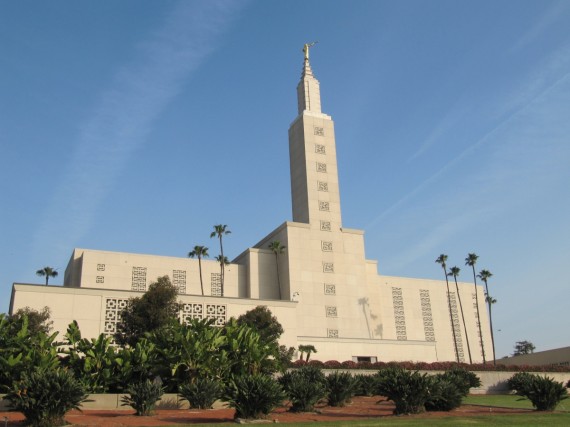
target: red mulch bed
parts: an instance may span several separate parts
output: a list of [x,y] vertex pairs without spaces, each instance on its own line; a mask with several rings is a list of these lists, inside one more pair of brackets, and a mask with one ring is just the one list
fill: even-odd
[[[156,411],[155,415],[148,417],[136,417],[133,411],[125,410],[100,410],[70,411],[66,417],[68,423],[78,426],[118,427],[127,426],[160,426],[182,424],[205,423],[233,423],[234,409],[191,410],[173,409],[161,409]],[[380,401],[378,397],[354,397],[352,403],[346,407],[336,408],[325,406],[318,406],[315,413],[289,413],[286,408],[280,408],[270,414],[268,419],[283,423],[306,422],[346,421],[364,419],[369,419],[392,416],[394,406],[392,402]],[[503,413],[528,413],[533,411],[525,409],[513,409],[468,405],[463,405],[456,410],[449,412],[430,412],[417,416],[431,418],[460,416],[485,415]],[[24,418],[22,414],[15,412],[0,412],[0,425],[4,423],[5,416],[10,421],[6,425],[12,427],[24,425]]]

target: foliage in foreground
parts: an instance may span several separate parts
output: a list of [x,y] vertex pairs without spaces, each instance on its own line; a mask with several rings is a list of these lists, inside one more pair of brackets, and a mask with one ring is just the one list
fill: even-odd
[[357,385],[357,381],[350,373],[337,371],[327,376],[327,390],[328,406],[341,407],[346,405],[354,395]]
[[553,411],[561,401],[568,398],[567,390],[561,382],[557,382],[552,378],[535,375],[525,391],[524,397],[528,398],[536,409],[538,411]]
[[227,386],[222,399],[232,408],[236,410],[235,418],[258,419],[268,415],[273,409],[282,404],[286,397],[279,383],[270,376],[262,374],[256,374],[252,375],[246,375],[234,378]]
[[22,379],[14,383],[12,387],[5,397],[15,410],[23,413],[29,425],[39,427],[61,426],[65,424],[64,416],[70,409],[80,409],[80,405],[87,397],[81,384],[73,376],[70,372],[60,369],[38,369],[29,374],[23,374]]
[[194,382],[181,385],[179,389],[179,394],[188,401],[191,408],[202,409],[211,409],[216,400],[218,400],[221,396],[223,388],[220,382],[216,380],[208,378],[197,378]]
[[454,381],[440,374],[439,374],[430,378],[431,382],[430,395],[425,404],[425,409],[428,411],[450,411],[457,408],[462,404],[463,394]]
[[300,369],[291,371],[284,374],[280,377],[279,381],[292,404],[291,409],[292,412],[309,412],[314,410],[314,405],[320,400],[326,396],[327,392],[327,380],[322,372],[318,367],[307,366]]
[[393,401],[396,407],[394,411],[394,415],[411,414],[416,414],[424,412],[426,402],[430,396],[431,379],[425,373],[421,375],[418,371],[412,372],[395,366],[380,370],[376,375],[377,383],[377,394],[384,396]]
[[122,406],[131,406],[136,412],[136,416],[148,416],[152,414],[156,404],[161,398],[164,392],[164,389],[159,381],[152,381],[147,379],[147,380],[132,384],[127,390],[128,396],[122,396]]

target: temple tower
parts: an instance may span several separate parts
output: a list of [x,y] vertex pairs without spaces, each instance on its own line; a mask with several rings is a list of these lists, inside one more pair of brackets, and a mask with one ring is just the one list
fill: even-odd
[[319,82],[314,76],[308,59],[308,46],[306,53],[300,82],[297,87],[298,105],[298,115],[289,128],[289,140],[293,222],[309,223],[312,229],[319,229],[325,231],[338,231],[342,226],[334,128],[334,124],[330,116],[322,113]]

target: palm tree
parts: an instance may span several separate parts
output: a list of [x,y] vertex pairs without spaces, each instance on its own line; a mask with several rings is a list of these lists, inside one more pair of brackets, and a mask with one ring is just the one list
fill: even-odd
[[54,277],[54,278],[58,276],[58,274],[57,270],[52,268],[52,267],[47,266],[37,271],[36,270],[36,275],[40,276],[41,277],[45,277],[46,281],[46,286],[48,286],[48,282],[50,277]]
[[498,301],[489,295],[488,286],[488,279],[494,275],[488,270],[481,270],[477,277],[479,277],[485,284],[485,290],[486,300],[488,307],[490,327],[491,337],[492,341],[493,359],[493,364],[496,365],[495,347],[494,340],[494,336],[492,322],[492,313],[491,308],[492,304],[496,303]]
[[474,282],[474,290],[476,302],[476,308],[477,320],[479,332],[480,343],[483,361],[484,365],[486,363],[486,359],[483,340],[481,325],[479,308],[478,299],[478,295],[476,279],[475,265],[479,256],[474,253],[469,253],[465,260],[465,264],[472,267]]
[[[225,274],[225,266],[230,264],[230,263],[227,257],[225,256],[224,255],[222,259],[222,255],[215,256],[215,260],[220,264],[221,272],[222,270],[221,279]],[[223,279],[221,281],[221,296],[224,296]]]
[[451,268],[448,274],[454,277],[454,281],[455,281],[458,300],[459,302],[462,319],[462,321],[464,328],[466,341],[468,352],[469,359],[469,363],[472,364],[472,358],[470,349],[470,345],[465,320],[461,297],[460,298],[460,293],[457,281],[457,277],[460,272],[460,267],[455,266]]
[[[227,235],[232,232],[227,228],[229,226],[220,224],[218,225],[214,225],[214,231],[210,234],[210,238],[218,236],[220,244],[221,259],[225,259],[224,258],[222,239],[223,235]],[[224,296],[224,284],[225,272],[224,263],[220,262],[221,274],[221,296]]]
[[442,253],[434,262],[441,264],[442,268],[443,268],[446,281],[447,289],[448,306],[449,310],[451,324],[455,351],[457,362],[459,362],[459,354],[458,350],[454,324],[453,321],[453,317],[451,307],[450,293],[447,272],[446,263],[448,256]]
[[191,258],[198,258],[199,264],[199,272],[200,280],[202,295],[204,295],[203,281],[202,278],[201,260],[203,257],[207,257],[209,256],[208,252],[208,248],[204,246],[197,246],[199,245],[193,247],[193,250],[187,255]]
[[280,282],[279,265],[279,260],[278,255],[283,254],[286,247],[282,245],[280,241],[274,241],[269,244],[269,248],[275,255],[277,272],[277,276],[279,293],[279,297],[280,301],[282,298],[282,294]]

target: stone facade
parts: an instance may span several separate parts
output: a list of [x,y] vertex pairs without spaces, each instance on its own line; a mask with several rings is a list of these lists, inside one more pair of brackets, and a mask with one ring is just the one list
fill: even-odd
[[[450,282],[449,305],[445,281],[382,276],[377,273],[377,262],[365,259],[364,232],[343,227],[342,222],[334,124],[331,117],[321,112],[320,86],[311,69],[309,61],[305,60],[297,91],[299,111],[289,129],[289,143],[293,221],[283,223],[258,243],[235,258],[226,269],[223,297],[220,288],[219,263],[202,259],[202,275],[204,282],[204,297],[201,292],[197,260],[146,255],[75,249],[66,270],[63,288],[14,285],[11,310],[25,306],[36,307],[51,306],[57,330],[63,331],[70,320],[77,319],[85,337],[113,332],[113,323],[126,299],[141,293],[159,276],[168,275],[178,289],[182,308],[180,318],[207,316],[219,323],[259,305],[266,305],[276,315],[286,331],[281,342],[286,345],[313,344],[319,352],[313,357],[322,360],[388,360],[443,361],[456,359],[456,346],[459,360],[468,361],[467,337],[474,363],[482,361],[474,292],[477,292],[485,352],[489,361],[491,353],[490,332],[482,287],[467,283],[459,283],[459,293]],[[278,257],[268,248],[272,241],[278,241],[287,248]],[[462,301],[466,330],[463,325],[459,308],[459,296]]]

